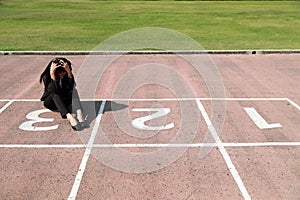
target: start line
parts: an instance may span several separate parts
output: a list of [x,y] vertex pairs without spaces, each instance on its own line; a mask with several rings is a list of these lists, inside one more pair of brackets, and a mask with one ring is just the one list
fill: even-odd
[[[200,101],[202,100],[219,101],[286,101],[300,111],[300,107],[296,103],[291,100],[287,98],[166,98],[164,99],[110,99],[110,101],[159,101],[196,101],[201,112],[204,113],[201,110],[202,105]],[[132,121],[132,126],[137,129],[144,130],[155,130],[157,131],[170,129],[174,128],[174,123],[171,123],[164,126],[149,126],[145,125],[145,122],[148,121],[165,116],[171,111],[170,108],[133,108],[132,111],[137,112],[146,111],[155,113],[146,116],[137,118]],[[57,129],[59,125],[48,126],[42,127],[35,127],[34,124],[40,122],[52,122],[55,120],[51,118],[42,118],[38,116],[41,114],[50,111],[46,109],[41,109],[39,110],[33,111],[27,114],[26,117],[28,120],[19,125],[19,129],[26,131],[42,131],[53,130]],[[280,128],[283,126],[279,123],[270,124],[258,113],[254,107],[244,107],[244,110],[259,129],[265,129]],[[0,110],[0,114],[6,109],[14,102],[34,102],[41,101],[38,99],[14,99],[10,100],[6,99],[0,99],[0,102],[7,102]],[[96,99],[96,101],[108,101],[108,99]],[[90,99],[88,100],[81,100],[84,101],[95,101],[95,99]],[[210,118],[207,116],[208,120]]]

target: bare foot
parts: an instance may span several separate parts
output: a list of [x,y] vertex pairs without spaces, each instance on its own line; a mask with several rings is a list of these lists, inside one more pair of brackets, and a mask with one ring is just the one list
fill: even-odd
[[76,126],[78,123],[75,117],[73,117],[73,115],[69,113],[66,115],[69,122],[70,122],[71,126]]
[[80,110],[79,108],[76,112],[78,121],[80,122],[84,122],[85,121],[83,115],[81,108]]

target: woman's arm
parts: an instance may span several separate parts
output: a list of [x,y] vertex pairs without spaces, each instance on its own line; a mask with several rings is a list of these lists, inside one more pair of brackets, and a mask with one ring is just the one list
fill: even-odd
[[75,84],[74,76],[73,75],[69,65],[67,64],[69,63],[64,63],[64,67],[67,73],[69,80],[70,87],[73,88]]
[[66,71],[69,78],[72,78],[73,76],[72,71],[70,69],[70,65],[69,67],[68,63],[64,63],[64,67]]
[[53,62],[52,63],[50,69],[50,75],[51,79],[55,81],[56,80],[55,71],[57,69],[58,65]]

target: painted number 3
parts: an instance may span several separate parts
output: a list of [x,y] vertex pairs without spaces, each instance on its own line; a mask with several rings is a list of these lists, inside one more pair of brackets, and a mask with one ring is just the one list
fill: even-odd
[[19,127],[21,130],[30,131],[42,131],[53,130],[58,128],[58,125],[49,126],[41,127],[34,126],[35,123],[48,122],[52,122],[55,120],[52,118],[45,118],[39,117],[40,114],[48,112],[52,112],[50,110],[46,109],[40,109],[42,110],[38,110],[31,112],[28,114],[26,116],[27,119],[31,121],[27,121],[21,124]]

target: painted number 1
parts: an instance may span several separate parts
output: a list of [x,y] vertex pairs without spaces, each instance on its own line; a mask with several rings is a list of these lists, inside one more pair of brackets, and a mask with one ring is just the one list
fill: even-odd
[[265,121],[263,117],[257,112],[255,108],[251,108],[245,107],[244,109],[249,116],[259,129],[265,129],[278,128],[282,127],[280,123],[269,124],[267,121]]

